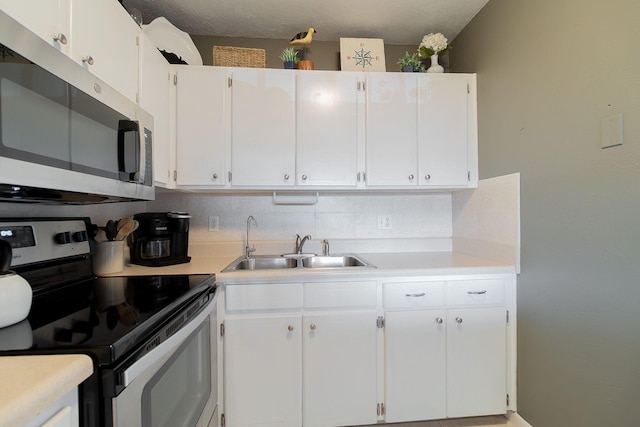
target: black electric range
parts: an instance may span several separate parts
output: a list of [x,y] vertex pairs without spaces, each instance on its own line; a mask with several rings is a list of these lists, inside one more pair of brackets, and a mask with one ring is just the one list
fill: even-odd
[[105,395],[119,394],[118,378],[111,378],[105,373],[112,372],[114,367],[131,364],[154,349],[200,312],[212,298],[215,288],[215,275],[159,275],[108,277],[96,277],[92,271],[91,260],[94,244],[91,235],[91,222],[89,218],[0,218],[0,238],[11,243],[13,255],[11,269],[25,278],[33,289],[32,305],[28,317],[23,321],[0,329],[0,356],[17,355],[74,353],[90,355],[94,362],[94,375],[81,385],[81,418],[86,420],[94,416],[82,412],[103,404]]

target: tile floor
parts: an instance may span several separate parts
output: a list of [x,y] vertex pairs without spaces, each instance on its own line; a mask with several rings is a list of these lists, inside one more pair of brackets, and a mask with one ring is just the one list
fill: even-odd
[[[463,418],[443,420],[418,422],[385,424],[380,424],[380,426],[397,427],[509,427],[514,425],[503,416],[488,416],[484,417]],[[357,427],[372,427],[370,426],[354,426]]]

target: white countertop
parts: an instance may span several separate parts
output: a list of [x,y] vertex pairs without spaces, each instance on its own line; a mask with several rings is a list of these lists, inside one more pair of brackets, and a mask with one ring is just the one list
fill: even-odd
[[10,356],[0,357],[0,378],[2,382],[0,389],[0,426],[15,426],[22,425],[58,400],[91,375],[93,371],[93,365],[91,359],[85,355],[44,355],[42,356]]
[[111,276],[128,275],[147,275],[194,274],[216,274],[218,281],[223,282],[231,280],[257,278],[273,280],[295,277],[330,277],[343,276],[352,277],[353,275],[382,277],[387,276],[418,276],[471,274],[480,273],[488,274],[515,273],[515,267],[504,263],[455,252],[415,252],[395,253],[357,253],[356,255],[373,264],[376,268],[347,267],[343,268],[309,269],[305,268],[274,270],[262,270],[227,273],[221,273],[222,269],[238,258],[239,254],[208,256],[193,256],[189,263],[175,265],[163,267],[147,267],[126,263],[123,271]]

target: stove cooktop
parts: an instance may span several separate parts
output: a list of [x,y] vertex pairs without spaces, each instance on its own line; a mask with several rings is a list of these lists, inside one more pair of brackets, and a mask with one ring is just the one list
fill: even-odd
[[214,275],[171,275],[167,276],[139,276],[94,278],[36,293],[27,319],[15,325],[0,329],[0,354],[11,352],[20,354],[83,353],[91,354],[99,365],[108,365],[120,360],[133,350],[147,337],[162,326],[171,315],[213,289]]

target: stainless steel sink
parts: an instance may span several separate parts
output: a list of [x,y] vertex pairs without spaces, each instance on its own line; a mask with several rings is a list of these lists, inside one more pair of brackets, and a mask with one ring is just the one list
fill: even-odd
[[321,256],[290,257],[286,257],[279,255],[260,255],[254,256],[249,259],[243,256],[237,259],[222,270],[223,273],[232,272],[262,270],[291,269],[297,268],[310,269],[337,268],[351,268],[355,267],[368,268],[374,268],[376,267],[358,256],[351,254],[345,255]]
[[245,271],[257,270],[284,269],[294,268],[297,267],[296,259],[289,258],[285,258],[278,256],[271,256],[267,255],[265,256],[257,255],[248,259],[244,256],[237,259],[222,270],[222,272]]
[[301,262],[303,267],[312,268],[328,268],[351,267],[371,267],[369,263],[354,255],[337,255],[335,256],[316,256],[302,259]]

